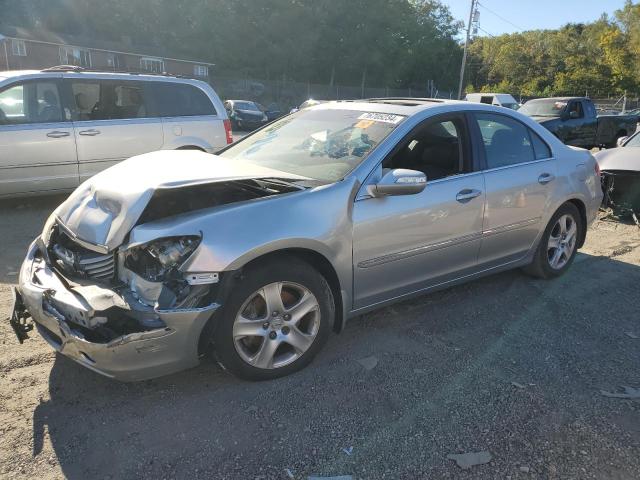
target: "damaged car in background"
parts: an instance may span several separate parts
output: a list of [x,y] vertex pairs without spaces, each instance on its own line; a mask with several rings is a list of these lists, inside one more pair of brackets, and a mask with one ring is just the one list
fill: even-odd
[[611,208],[615,213],[623,215],[636,215],[636,222],[640,213],[640,130],[631,136],[620,140],[618,148],[597,152],[595,156],[601,171],[604,196],[603,203],[604,208]]
[[340,332],[349,318],[401,299],[518,266],[543,279],[559,276],[569,268],[603,197],[595,161],[589,152],[567,147],[533,120],[504,108],[464,102],[398,98],[321,104],[277,120],[215,155],[194,151],[159,151],[131,158],[87,180],[49,217],[40,236],[31,244],[20,271],[10,323],[22,343],[34,326],[52,348],[100,374],[121,380],[148,379],[195,366],[204,355],[211,352],[222,367],[243,378],[257,380],[280,377],[303,368],[313,359],[333,331]]

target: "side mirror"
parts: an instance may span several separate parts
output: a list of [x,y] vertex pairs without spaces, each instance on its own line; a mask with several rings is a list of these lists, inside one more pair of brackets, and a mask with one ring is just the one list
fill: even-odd
[[423,172],[405,169],[393,169],[384,174],[378,183],[368,186],[367,190],[370,195],[374,197],[417,194],[423,191],[426,185],[427,178]]
[[629,137],[628,136],[625,136],[618,138],[616,144],[617,147],[621,147],[624,143]]

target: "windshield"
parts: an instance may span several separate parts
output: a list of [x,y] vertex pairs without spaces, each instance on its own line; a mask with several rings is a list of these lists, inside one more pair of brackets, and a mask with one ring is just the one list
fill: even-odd
[[637,133],[631,137],[625,144],[624,147],[640,147],[640,133]]
[[310,178],[326,183],[330,183],[340,180],[364,160],[367,156],[405,117],[400,115],[373,113],[352,110],[302,110],[278,121],[225,150],[220,156],[249,162],[262,166]]
[[559,116],[566,106],[568,102],[552,99],[546,99],[542,100],[532,100],[524,104],[519,110],[519,112],[529,116],[551,116],[555,117]]
[[243,101],[237,101],[235,102],[234,103],[234,108],[237,110],[260,111],[259,107],[254,103],[253,102]]

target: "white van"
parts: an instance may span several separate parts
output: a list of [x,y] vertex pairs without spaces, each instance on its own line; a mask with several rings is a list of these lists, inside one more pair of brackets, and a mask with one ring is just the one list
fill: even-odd
[[22,194],[47,193],[72,190],[89,177],[131,156],[162,149],[197,149],[212,153],[232,142],[231,128],[224,106],[210,85],[201,81],[168,76],[84,71],[71,67],[56,67],[40,71],[14,71],[0,72],[0,198]]
[[465,100],[474,103],[481,103],[509,108],[517,111],[520,105],[511,94],[491,93],[471,93],[466,95]]

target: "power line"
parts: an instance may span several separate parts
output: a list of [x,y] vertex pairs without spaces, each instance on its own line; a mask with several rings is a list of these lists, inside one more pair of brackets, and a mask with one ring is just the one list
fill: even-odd
[[487,7],[483,4],[479,2],[478,1],[478,5],[484,9],[498,18],[520,30],[526,30],[500,15]]
[[481,27],[478,24],[477,28],[481,31],[489,36],[489,37],[496,38],[496,36],[485,30]]

